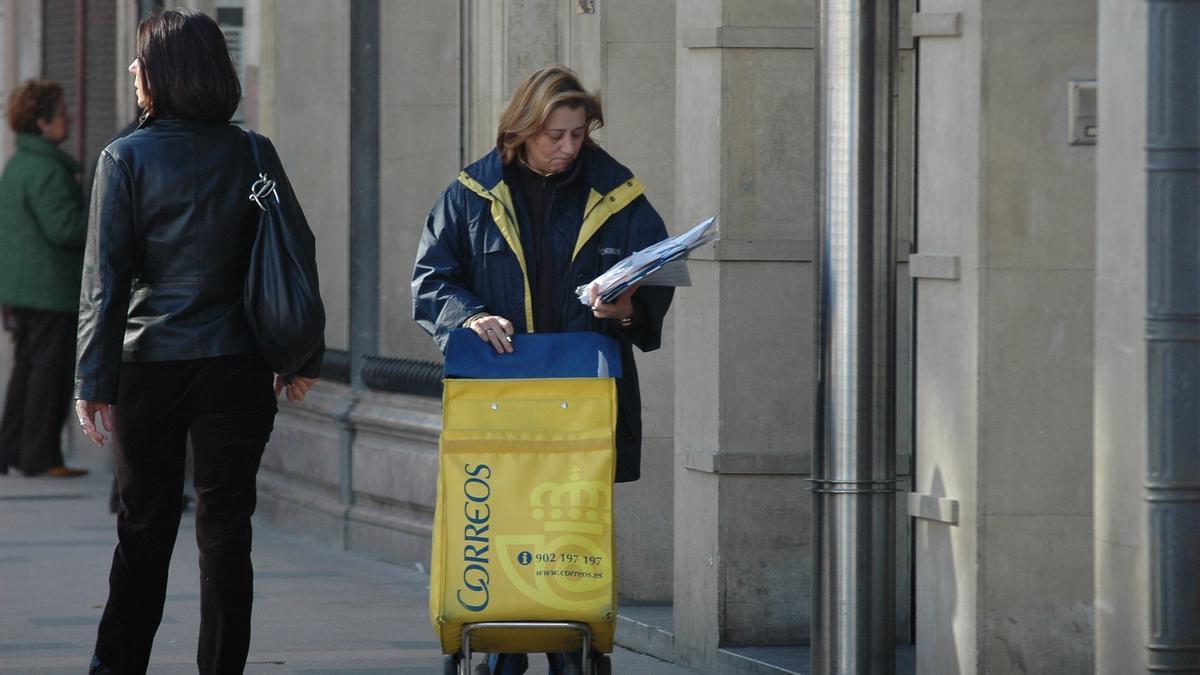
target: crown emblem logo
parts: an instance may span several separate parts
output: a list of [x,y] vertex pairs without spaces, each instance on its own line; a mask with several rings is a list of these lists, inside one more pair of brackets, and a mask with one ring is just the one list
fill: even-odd
[[[588,472],[586,465],[565,463],[541,475],[561,475],[565,481],[547,481],[535,484],[528,494],[529,514],[512,534],[498,534],[496,538],[497,558],[508,582],[525,597],[544,607],[574,612],[578,617],[593,614],[598,617],[611,610],[613,600],[612,499],[612,484],[603,480],[588,480],[602,471]],[[556,611],[544,618],[560,616]]]
[[580,481],[581,470],[573,466],[569,474],[570,481],[563,483],[546,482],[538,485],[530,492],[531,514],[535,520],[542,522],[547,532],[567,532],[593,534],[602,534],[612,521],[611,485],[604,481]]

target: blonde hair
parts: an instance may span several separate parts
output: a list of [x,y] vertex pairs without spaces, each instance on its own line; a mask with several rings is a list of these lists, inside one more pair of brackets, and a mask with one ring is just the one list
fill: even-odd
[[559,107],[583,108],[586,116],[585,145],[594,145],[590,133],[604,125],[600,96],[586,91],[573,71],[563,65],[552,65],[534,72],[517,87],[499,122],[496,145],[503,163],[508,164],[516,158],[527,141],[542,131],[551,113]]

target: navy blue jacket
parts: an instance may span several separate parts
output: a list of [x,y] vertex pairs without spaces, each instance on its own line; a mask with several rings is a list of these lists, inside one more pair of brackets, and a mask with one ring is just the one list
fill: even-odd
[[[617,482],[636,481],[640,474],[641,403],[632,345],[649,352],[661,346],[662,323],[674,293],[670,287],[643,286],[634,295],[636,321],[630,328],[619,328],[614,320],[597,319],[574,295],[575,287],[587,283],[625,257],[667,237],[664,222],[645,197],[643,184],[626,168],[597,146],[584,146],[579,159],[579,173],[565,199],[558,200],[552,212],[544,214],[544,226],[557,235],[574,234],[562,240],[573,249],[559,270],[562,285],[559,332],[595,331],[615,338],[621,348],[623,377],[618,379]],[[534,306],[525,250],[532,246],[522,210],[506,182],[499,153],[494,150],[469,167],[442,193],[425,221],[412,279],[413,316],[444,351],[449,333],[478,313],[485,312],[510,319],[518,332],[534,332]]]

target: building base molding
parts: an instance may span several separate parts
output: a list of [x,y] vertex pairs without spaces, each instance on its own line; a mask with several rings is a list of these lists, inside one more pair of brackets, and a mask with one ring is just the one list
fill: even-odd
[[369,391],[356,396],[347,385],[324,383],[301,404],[281,403],[272,438],[265,453],[259,476],[259,517],[284,530],[389,561],[428,569],[437,473],[437,449],[441,414],[439,401],[425,397]]

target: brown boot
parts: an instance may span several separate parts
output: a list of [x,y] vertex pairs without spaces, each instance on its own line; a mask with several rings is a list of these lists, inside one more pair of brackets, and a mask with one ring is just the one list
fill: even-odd
[[88,470],[84,469],[71,468],[64,466],[58,466],[56,467],[52,467],[46,471],[46,475],[50,477],[61,478],[69,478],[85,476],[89,473]]

